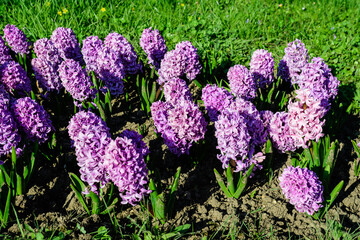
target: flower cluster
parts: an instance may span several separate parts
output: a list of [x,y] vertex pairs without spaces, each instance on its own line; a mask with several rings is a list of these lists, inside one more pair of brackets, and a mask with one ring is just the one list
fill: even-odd
[[274,71],[274,60],[271,53],[266,50],[262,49],[257,49],[253,54],[251,58],[250,65],[250,70],[253,75],[255,81],[260,88],[264,88],[267,85],[271,84],[274,80],[273,69]]
[[293,84],[297,83],[298,79],[299,76],[303,67],[308,63],[309,59],[308,51],[305,47],[305,46],[300,40],[296,39],[295,41],[289,43],[287,48],[285,48],[285,54],[283,58],[280,62],[279,65],[278,74],[282,79],[286,80],[291,79],[292,84]]
[[31,60],[31,62],[32,68],[34,72],[35,76],[39,83],[39,85],[49,91],[53,90],[58,91],[63,87],[60,79],[59,74],[55,65],[51,64],[51,62],[41,58],[35,58]]
[[336,96],[338,92],[338,87],[340,83],[337,78],[332,75],[329,67],[325,63],[323,59],[319,58],[313,58],[311,63],[306,64],[302,69],[302,71],[298,78],[298,82],[297,83],[300,89],[307,89],[311,91],[311,96],[318,100],[322,102],[322,106],[326,108],[329,107],[330,103]]
[[108,181],[108,178],[104,166],[104,159],[105,151],[111,140],[109,129],[103,121],[95,114],[91,112],[80,111],[73,116],[70,121],[68,127],[68,132],[75,148],[78,164],[80,168],[81,179],[89,184],[93,192],[97,193],[97,184],[100,183],[102,188]]
[[194,80],[200,72],[202,68],[199,61],[199,57],[197,53],[197,49],[188,41],[184,41],[177,44],[174,50],[170,51],[165,54],[164,58],[161,62],[159,72],[159,76],[158,83],[161,85],[170,80],[174,78],[178,78],[186,75],[187,79]]
[[296,209],[300,212],[305,212],[311,215],[322,207],[321,203],[323,202],[323,188],[322,184],[314,172],[305,168],[296,167],[288,166],[283,172],[279,178],[280,182],[280,186],[285,197],[290,200],[290,203],[294,205]]
[[4,86],[6,90],[10,92],[14,91],[19,94],[19,95],[24,96],[28,93],[29,94],[31,90],[31,85],[30,80],[27,75],[26,71],[22,68],[20,64],[14,61],[9,61],[0,66],[0,81]]
[[0,84],[0,156],[8,154],[12,151],[12,147],[16,147],[16,153],[19,154],[21,153],[21,149],[17,147],[21,139],[16,123],[10,111],[9,107],[10,97],[4,88]]
[[148,154],[148,149],[145,144],[141,139],[141,136],[134,132],[128,130],[119,137],[111,141],[106,149],[104,157],[104,165],[108,178],[118,187],[122,200],[121,204],[128,204],[134,205],[142,199],[143,197],[151,192],[146,186],[148,183],[148,170],[144,161],[145,154]]
[[86,64],[86,69],[89,71],[93,71],[96,73],[98,70],[97,62],[98,56],[99,51],[103,48],[103,41],[97,36],[90,36],[83,40],[83,46],[81,50],[84,60]]
[[11,108],[14,115],[16,121],[22,130],[30,140],[35,141],[42,143],[48,140],[49,134],[53,128],[50,117],[43,107],[35,101],[28,97],[26,97],[17,99],[12,105]]
[[63,85],[67,91],[71,94],[73,98],[81,102],[87,99],[91,99],[95,98],[96,91],[97,90],[93,88],[93,84],[85,69],[82,69],[80,63],[72,59],[68,59],[64,61],[60,64],[59,70],[59,75]]
[[4,37],[7,42],[11,48],[15,53],[25,54],[29,54],[29,48],[30,44],[31,43],[27,42],[27,38],[25,34],[19,29],[14,25],[9,24],[5,26],[4,31]]
[[64,60],[71,59],[75,60],[83,64],[83,59],[78,41],[77,42],[76,36],[72,29],[68,28],[58,27],[60,28],[55,29],[52,34],[51,36],[51,40],[54,45],[58,50],[60,55]]
[[0,65],[3,64],[8,61],[12,60],[12,58],[10,54],[10,50],[5,44],[5,42],[1,36],[0,37]]
[[160,63],[164,56],[167,51],[167,49],[164,38],[162,37],[157,29],[153,30],[151,28],[144,29],[140,39],[140,45],[147,55],[148,59],[148,63],[154,66],[156,70],[160,68]]
[[295,146],[300,147],[307,148],[307,142],[310,140],[314,140],[318,141],[323,135],[322,130],[325,120],[320,119],[326,114],[326,109],[321,106],[321,102],[315,99],[310,96],[310,91],[306,89],[300,89],[295,91],[298,101],[290,101],[288,105],[288,114],[289,112],[288,122],[291,136],[294,140]]
[[142,65],[138,64],[137,61],[137,55],[133,47],[128,41],[126,38],[119,34],[115,32],[108,34],[105,38],[104,43],[106,47],[108,47],[115,52],[118,57],[119,57],[121,62],[124,66],[124,71],[125,69],[126,74],[136,74],[137,72],[141,70]]
[[43,38],[38,40],[34,43],[34,51],[38,59],[39,58],[45,60],[49,62],[49,64],[53,65],[57,71],[58,67],[62,61],[60,54],[58,50],[55,46],[52,41],[46,38]]
[[192,101],[183,100],[176,103],[178,104],[174,106],[169,103],[159,101],[152,104],[151,111],[154,122],[157,132],[161,133],[165,143],[169,148],[171,152],[179,156],[184,153],[189,154],[189,150],[193,143],[198,141],[204,138],[207,124],[200,110]]
[[273,146],[279,150],[284,153],[287,151],[294,151],[298,148],[295,145],[295,144],[294,140],[290,134],[290,130],[288,122],[289,118],[289,114],[285,112],[276,112],[271,119],[269,126],[269,134],[273,144]]
[[219,115],[215,125],[216,132],[215,133],[218,143],[217,149],[219,149],[221,153],[217,157],[222,162],[222,166],[225,170],[228,167],[230,160],[234,160],[236,163],[236,171],[241,171],[249,167],[247,159],[251,137],[247,129],[246,119],[237,111],[229,111],[225,110]]
[[115,96],[123,94],[123,89],[124,87],[123,80],[121,80],[125,78],[125,68],[121,60],[115,51],[108,47],[104,47],[99,50],[97,58],[97,73],[100,79],[104,82],[105,86],[105,90],[109,89],[110,93]]
[[192,101],[192,97],[189,89],[185,81],[185,80],[179,78],[175,78],[170,81],[166,82],[163,87],[163,91],[165,98],[166,101],[175,106],[178,102],[180,102],[184,100]]
[[210,121],[217,121],[218,116],[221,112],[229,107],[232,102],[233,102],[234,98],[228,91],[223,88],[221,88],[216,85],[212,85],[208,84],[202,90],[202,97],[201,97],[210,118]]
[[251,73],[245,66],[239,65],[235,65],[229,69],[228,74],[227,72],[227,77],[229,81],[231,92],[232,93],[237,97],[243,98],[243,99],[247,100],[251,100],[255,98],[256,96],[256,83]]

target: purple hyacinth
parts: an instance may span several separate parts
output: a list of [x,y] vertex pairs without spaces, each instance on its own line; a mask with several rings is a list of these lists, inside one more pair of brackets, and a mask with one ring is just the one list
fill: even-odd
[[55,29],[52,34],[51,36],[51,40],[54,45],[58,50],[60,55],[64,60],[68,59],[72,59],[78,61],[82,65],[84,64],[83,59],[78,41],[77,42],[76,36],[72,29],[68,28],[58,27],[60,28]]
[[105,151],[111,140],[111,136],[108,128],[103,120],[95,114],[91,112],[80,111],[73,116],[70,121],[68,127],[68,131],[70,138],[73,142],[77,159],[78,165],[80,168],[81,179],[89,184],[93,192],[98,194],[98,183],[102,187],[108,182],[108,178],[104,164],[104,159]]
[[149,64],[154,66],[156,70],[160,68],[160,63],[164,56],[167,51],[167,49],[164,38],[162,37],[157,29],[153,30],[151,28],[144,29],[140,39],[140,45],[144,51],[147,55]]
[[4,62],[11,61],[12,59],[12,58],[10,54],[10,50],[5,44],[5,42],[1,36],[0,37],[0,65],[6,63]]
[[18,147],[18,145],[21,140],[20,134],[19,134],[17,125],[10,111],[9,107],[10,97],[2,85],[0,85],[0,156],[5,155],[11,153],[13,147],[15,147],[17,155],[21,153],[21,148]]
[[27,42],[27,38],[23,31],[19,30],[15,25],[11,25],[9,24],[5,26],[4,31],[4,37],[8,44],[15,53],[25,54],[29,54],[29,48],[30,44],[31,43]]
[[46,38],[44,38],[37,40],[34,44],[34,51],[37,57],[41,59],[46,60],[52,65],[53,65],[57,71],[58,67],[62,61],[60,54],[58,50],[52,42],[52,41]]
[[9,61],[0,66],[0,81],[4,86],[6,90],[10,92],[14,91],[19,94],[19,95],[24,96],[28,93],[29,94],[31,90],[31,84],[26,72],[19,63],[18,63],[14,61]]
[[215,135],[217,139],[218,143],[217,149],[218,149],[222,152],[217,157],[222,162],[222,166],[225,170],[228,166],[231,160],[234,160],[236,164],[236,172],[244,170],[250,166],[247,157],[249,153],[249,148],[251,137],[248,131],[246,120],[239,112],[234,111],[230,111],[224,110],[218,117],[218,119],[215,123],[215,128],[216,130]]
[[300,89],[295,91],[298,101],[289,101],[288,106],[288,122],[291,136],[294,140],[296,146],[306,148],[309,140],[313,140],[318,141],[324,135],[322,132],[322,128],[325,124],[325,120],[320,119],[325,115],[326,109],[321,105],[321,101],[315,99],[311,97],[311,92],[307,89]]
[[285,197],[290,200],[290,203],[300,212],[307,213],[310,215],[312,215],[322,207],[323,197],[323,187],[321,182],[313,171],[303,168],[290,166],[285,168],[283,172],[279,178],[280,183],[279,184]]
[[108,47],[104,47],[99,50],[97,58],[97,73],[100,79],[104,82],[105,86],[104,90],[110,89],[111,95],[116,96],[124,93],[123,89],[124,87],[123,80],[125,77],[125,68],[121,60],[115,51]]
[[251,137],[251,143],[252,149],[250,150],[253,150],[255,146],[259,146],[265,143],[266,141],[266,135],[267,133],[265,127],[264,129],[264,124],[261,118],[260,112],[258,111],[253,103],[249,101],[247,101],[241,98],[236,98],[236,100],[228,107],[232,110],[230,111],[240,112],[240,113],[246,120],[247,127],[250,135]]
[[163,87],[163,91],[165,98],[165,100],[173,105],[175,105],[180,101],[185,100],[192,101],[192,98],[189,87],[187,85],[185,80],[179,78],[175,78],[170,81],[166,82]]
[[138,134],[137,132],[126,129],[120,135],[120,137],[126,137],[133,140],[133,144],[134,143],[136,147],[138,152],[142,154],[144,156],[148,155],[150,152],[148,147],[142,139],[143,138],[142,135]]
[[270,130],[270,124],[271,120],[274,115],[275,114],[271,111],[267,110],[262,110],[261,112],[260,110],[260,115],[263,122],[264,128],[266,132],[267,137]]
[[251,58],[250,65],[250,70],[253,75],[255,81],[260,88],[264,88],[267,85],[271,84],[274,80],[274,60],[271,53],[266,50],[262,49],[257,49],[253,54]]
[[245,66],[240,65],[236,65],[232,67],[228,71],[227,75],[229,82],[231,91],[236,97],[240,97],[245,99],[246,100],[251,100],[255,98],[256,96],[256,83],[251,73]]
[[[143,199],[143,197],[151,192],[147,186],[148,182],[148,170],[144,161],[144,155],[141,148],[138,148],[139,144],[136,139],[131,137],[132,134],[126,133],[122,137],[118,137],[110,142],[106,150],[104,157],[104,165],[109,178],[119,189],[122,204],[128,204],[134,205]],[[142,146],[146,145],[140,139]]]
[[197,49],[188,41],[184,41],[177,44],[174,50],[170,51],[165,54],[164,58],[161,62],[161,65],[159,71],[159,76],[158,83],[161,85],[166,82],[174,78],[179,78],[185,75],[190,81],[195,79],[200,72],[202,68],[199,61],[199,57],[197,53]]
[[160,101],[153,103],[151,107],[151,111],[155,126],[160,134],[161,133],[165,143],[171,152],[179,156],[184,153],[189,154],[189,150],[193,143],[198,141],[204,138],[207,124],[202,114],[197,105],[190,101],[183,100],[178,102],[176,106],[173,106],[169,103],[160,102]]
[[294,151],[298,148],[295,146],[295,142],[290,133],[290,130],[288,122],[289,118],[289,114],[285,112],[276,112],[273,116],[270,122],[269,127],[269,134],[274,147],[284,153],[287,151]]
[[97,36],[90,36],[83,40],[83,46],[81,51],[83,55],[84,60],[86,64],[86,69],[89,71],[93,71],[96,73],[98,70],[97,61],[99,50],[100,52],[103,47],[103,41]]
[[93,84],[85,69],[82,69],[80,63],[72,59],[68,59],[64,61],[60,64],[59,70],[59,75],[63,85],[67,91],[71,94],[73,98],[81,102],[87,99],[95,99],[96,89],[93,88]]
[[287,48],[285,48],[285,54],[283,58],[279,63],[278,76],[280,76],[285,80],[291,79],[291,83],[293,84],[297,83],[298,79],[303,67],[308,63],[309,58],[308,51],[305,47],[305,46],[300,40],[296,39],[295,41],[289,43]]
[[28,97],[26,97],[17,99],[12,105],[11,108],[15,119],[21,129],[27,136],[30,140],[35,141],[42,143],[48,140],[50,132],[52,131],[53,127],[51,122],[50,117],[43,107],[35,101]]
[[32,67],[35,75],[35,77],[38,81],[40,86],[48,91],[53,91],[51,90],[59,91],[62,87],[61,81],[59,75],[55,66],[45,59],[39,58],[33,58],[31,62]]
[[302,71],[298,78],[297,85],[302,89],[309,89],[311,93],[311,96],[318,100],[320,100],[325,108],[330,108],[330,103],[336,96],[338,92],[338,87],[340,83],[331,73],[331,69],[327,66],[322,58],[313,58],[311,63],[306,64],[302,69]]
[[226,89],[218,87],[217,85],[213,85],[207,84],[202,90],[202,97],[201,97],[210,118],[210,121],[217,121],[218,115],[225,109],[227,109],[234,100],[234,98]]
[[106,47],[108,47],[113,50],[120,59],[124,67],[126,74],[135,74],[139,71],[141,70],[141,65],[137,63],[137,55],[133,47],[127,39],[121,35],[115,32],[108,34],[105,38],[104,43]]

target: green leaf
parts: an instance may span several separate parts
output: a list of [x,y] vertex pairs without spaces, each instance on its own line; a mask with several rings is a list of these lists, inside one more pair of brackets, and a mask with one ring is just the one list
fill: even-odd
[[91,199],[92,210],[92,214],[99,214],[101,209],[100,208],[100,199],[98,195],[91,191],[89,191],[89,195]]
[[234,198],[238,199],[240,196],[242,192],[243,192],[247,185],[247,183],[251,173],[252,173],[253,169],[255,166],[255,164],[252,164],[249,168],[244,176],[241,176],[242,174],[240,171],[240,178],[238,184],[237,189],[234,195]]
[[235,187],[233,175],[231,167],[230,163],[226,171],[227,183],[227,188],[232,196],[233,194],[234,196],[235,191]]
[[171,186],[170,191],[169,199],[167,204],[166,205],[166,212],[167,216],[171,216],[172,214],[174,204],[175,200],[175,193],[177,189],[178,185],[179,177],[180,177],[181,167],[178,167],[174,177],[174,180]]
[[221,176],[215,168],[214,170],[215,176],[218,183],[220,187],[223,191],[227,197],[231,198],[232,196],[232,195],[229,191],[225,185],[225,184]]

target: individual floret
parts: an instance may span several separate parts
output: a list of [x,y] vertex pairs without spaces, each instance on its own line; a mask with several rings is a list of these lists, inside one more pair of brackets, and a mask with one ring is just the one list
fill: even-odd
[[36,141],[42,143],[48,140],[50,133],[53,129],[52,123],[48,114],[42,106],[35,101],[28,97],[18,99],[13,103],[11,107],[14,117],[20,128],[26,135],[31,141]]
[[232,67],[228,71],[227,75],[229,82],[231,91],[236,97],[240,97],[246,100],[251,100],[255,98],[256,96],[256,83],[251,73],[245,66],[240,65],[236,65]]
[[154,66],[156,70],[160,68],[160,63],[164,56],[167,51],[167,49],[164,38],[162,37],[157,29],[153,30],[151,28],[144,29],[140,39],[140,45],[147,55],[149,64]]
[[253,75],[255,81],[258,87],[263,88],[267,85],[270,85],[274,80],[274,60],[271,53],[266,50],[262,49],[257,49],[253,54],[251,58],[250,65],[250,71]]
[[290,166],[285,168],[283,172],[279,178],[280,183],[279,184],[285,197],[290,200],[290,203],[300,212],[307,213],[310,215],[312,215],[322,207],[323,197],[323,187],[321,182],[313,171],[309,170],[306,168],[294,167]]
[[27,75],[26,71],[22,68],[20,64],[14,61],[9,61],[0,66],[0,81],[4,86],[6,90],[12,93],[13,91],[20,95],[20,96],[24,96],[30,93],[31,89],[31,85],[30,80]]
[[210,118],[210,121],[217,121],[218,115],[225,109],[227,109],[234,100],[234,98],[226,89],[218,87],[217,85],[213,85],[207,84],[202,90],[202,97],[201,97]]
[[30,44],[31,43],[27,42],[27,38],[23,31],[19,29],[14,25],[9,24],[5,26],[4,31],[4,37],[7,42],[11,48],[15,53],[25,54],[29,54],[29,48]]
[[67,59],[60,64],[59,70],[59,74],[62,84],[65,88],[72,96],[75,99],[81,102],[85,100],[89,99],[91,100],[95,98],[96,91],[97,90],[93,88],[93,84],[85,69],[82,69],[80,63],[72,59]]

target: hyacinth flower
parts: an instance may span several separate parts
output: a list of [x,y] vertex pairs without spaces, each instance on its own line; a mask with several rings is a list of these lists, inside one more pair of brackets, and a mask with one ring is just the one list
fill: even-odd
[[308,147],[307,143],[311,140],[319,141],[319,139],[323,136],[322,129],[326,121],[320,119],[326,114],[326,109],[321,105],[321,101],[316,100],[310,96],[310,91],[306,89],[300,89],[295,91],[298,101],[289,101],[288,106],[288,123],[291,137],[293,138],[296,147],[301,147],[306,148]]
[[189,87],[187,85],[185,80],[178,78],[176,78],[171,81],[166,82],[163,87],[163,91],[166,102],[167,102],[174,106],[178,104],[180,102],[185,100],[188,101],[192,101],[192,98]]
[[62,84],[75,100],[82,102],[86,100],[91,100],[95,98],[96,91],[92,82],[85,69],[82,69],[80,63],[72,59],[67,59],[61,63],[58,70],[59,74]]
[[213,85],[207,84],[202,90],[202,94],[201,98],[204,103],[206,109],[211,121],[216,122],[219,114],[230,106],[230,105],[234,100],[234,98],[226,89],[218,87],[217,85]]
[[48,91],[55,91],[59,92],[59,90],[63,87],[56,66],[49,61],[45,59],[41,58],[35,58],[31,60],[31,62],[32,68],[34,72],[35,76],[41,88],[42,88]]
[[97,36],[90,36],[83,40],[83,45],[81,50],[84,60],[86,64],[86,69],[89,71],[94,71],[96,74],[98,71],[98,67],[97,60],[99,52],[103,47],[103,41]]
[[25,96],[30,93],[31,89],[31,84],[26,72],[19,63],[18,63],[14,61],[9,61],[0,66],[0,83],[4,86],[7,91],[13,94],[15,93],[20,95],[21,96]]
[[270,123],[274,115],[274,113],[272,111],[268,110],[263,110],[259,112],[260,114],[261,120],[262,118],[264,128],[267,136],[269,135],[270,129]]
[[18,155],[23,151],[18,146],[21,140],[20,134],[18,130],[18,127],[13,117],[9,108],[10,96],[6,91],[3,86],[0,85],[0,156],[6,155],[11,153],[13,146],[16,150],[16,154]]
[[246,100],[253,100],[256,96],[256,82],[251,73],[245,66],[240,65],[236,65],[232,67],[228,70],[227,77],[228,78],[231,91],[231,93],[238,97],[242,98]]
[[284,51],[286,53],[285,54],[282,60],[280,61],[278,71],[278,76],[285,80],[287,80],[291,79],[291,84],[296,84],[298,80],[298,78],[301,73],[303,67],[308,63],[309,59],[308,51],[305,47],[304,42],[303,44],[300,40],[296,39],[295,41],[289,43],[287,47]]
[[295,206],[296,210],[303,213],[309,213],[307,214],[312,215],[316,212],[322,207],[323,197],[323,187],[321,182],[317,176],[314,172],[306,168],[304,168],[289,166],[283,172],[279,178],[280,183],[279,184],[285,197],[290,200],[290,203]]
[[144,156],[149,152],[147,147],[141,139],[141,136],[135,132],[127,131],[120,136],[110,142],[106,149],[104,157],[104,165],[106,173],[109,179],[118,187],[123,205],[128,203],[134,206],[138,202],[143,199],[143,197],[151,192],[147,186],[148,184],[148,170],[144,161]]
[[327,109],[330,107],[331,101],[333,101],[336,96],[338,92],[338,88],[340,81],[335,77],[331,74],[331,69],[327,66],[322,58],[313,58],[311,62],[307,64],[303,67],[300,75],[299,75],[297,83],[300,89],[308,89],[310,92],[310,96],[320,101],[322,106]]
[[133,47],[127,39],[120,34],[119,34],[115,32],[108,34],[105,38],[104,43],[105,47],[109,48],[116,53],[117,57],[119,57],[122,64],[123,64],[124,68],[126,74],[135,74],[140,71],[141,71],[142,65],[137,63],[137,55]]
[[159,72],[158,70],[159,75],[158,84],[163,85],[166,81],[170,81],[174,78],[180,78],[184,76],[191,81],[195,79],[200,72],[202,68],[200,64],[199,57],[197,53],[197,49],[193,46],[191,42],[185,41],[177,44],[174,50],[170,51],[165,54],[164,58],[161,62]]
[[4,37],[8,44],[15,53],[18,54],[24,55],[25,54],[29,54],[29,48],[30,44],[31,43],[27,42],[27,38],[23,31],[19,30],[15,25],[11,25],[9,24],[5,26],[4,31]]
[[148,59],[148,63],[152,66],[154,66],[157,71],[160,67],[161,60],[163,59],[165,54],[167,51],[167,49],[164,38],[162,37],[157,29],[153,30],[151,28],[144,29],[140,39],[140,45],[144,51],[147,55]]
[[0,65],[6,63],[4,62],[11,61],[12,59],[12,58],[10,54],[10,49],[5,44],[5,42],[1,36],[0,37]]
[[59,53],[61,57],[65,60],[72,59],[79,62],[82,66],[84,63],[79,44],[76,38],[76,36],[72,29],[68,28],[58,27],[60,28],[55,29],[52,34],[51,37],[51,41],[58,50]]
[[28,97],[26,97],[17,99],[11,106],[11,109],[14,115],[14,117],[20,128],[26,135],[31,141],[36,141],[41,144],[48,140],[50,132],[54,129],[51,122],[50,117],[43,107],[35,101]]
[[46,38],[43,38],[36,41],[35,40],[34,47],[34,51],[37,57],[37,58],[48,61],[53,67],[57,70],[62,61],[62,59],[58,50],[52,41]]
[[80,168],[81,180],[89,184],[92,192],[98,194],[98,183],[102,188],[108,181],[108,179],[104,165],[104,159],[105,151],[111,140],[109,129],[104,121],[94,113],[90,112],[80,111],[73,116],[70,121],[68,127],[68,131],[70,138],[73,142],[73,146],[75,147],[75,152],[78,164]]
[[274,147],[280,151],[284,153],[288,151],[295,151],[297,148],[296,144],[295,146],[295,141],[292,137],[290,133],[289,120],[289,113],[283,112],[276,112],[271,119],[269,125],[269,135]]
[[207,124],[202,114],[197,105],[190,101],[183,100],[178,102],[178,103],[175,107],[169,103],[158,101],[153,103],[151,107],[151,112],[157,132],[160,133],[164,140],[164,143],[168,146],[170,151],[178,156],[185,154],[189,154],[189,150],[193,143],[198,141],[204,138]]
[[250,65],[250,72],[251,72],[256,83],[260,88],[265,88],[266,85],[270,85],[274,80],[274,60],[271,53],[266,50],[262,49],[257,49],[253,54],[251,58]]

